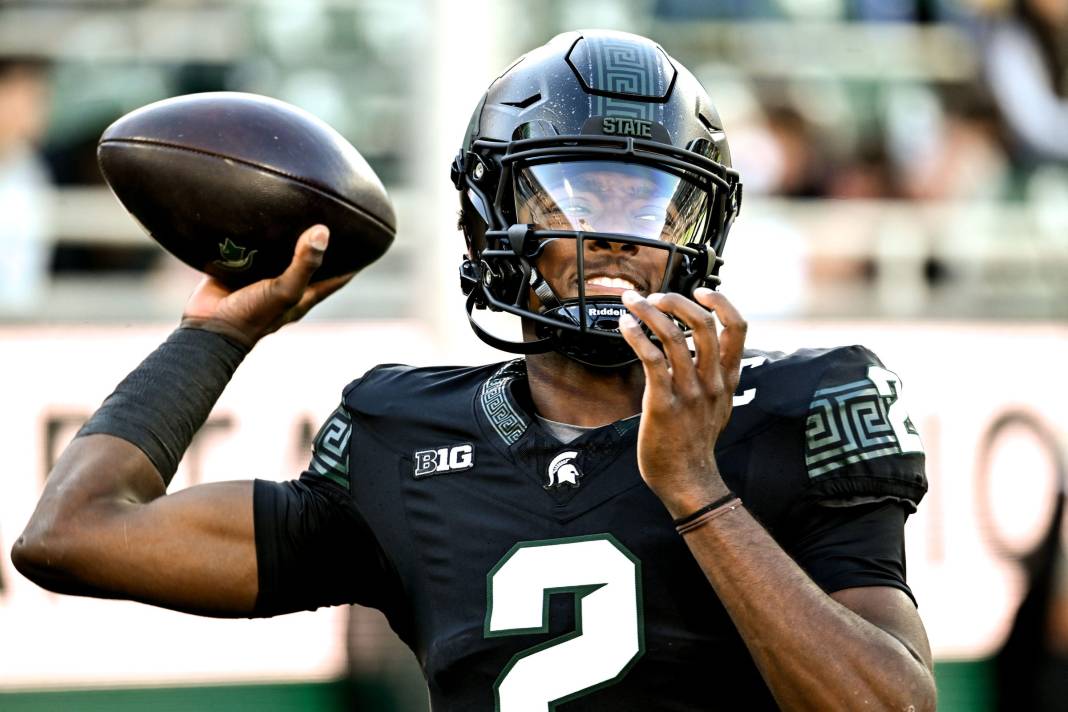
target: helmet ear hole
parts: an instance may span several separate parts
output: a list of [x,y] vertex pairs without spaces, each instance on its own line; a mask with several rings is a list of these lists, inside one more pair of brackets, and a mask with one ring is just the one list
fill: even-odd
[[471,190],[466,190],[461,193],[461,207],[459,221],[459,226],[464,234],[468,249],[468,253],[471,258],[477,260],[479,254],[486,246],[485,233],[489,226],[489,221],[486,211],[485,204],[480,195]]
[[488,225],[490,221],[489,211],[481,195],[471,190],[467,190],[464,195],[471,209],[475,210],[484,224]]

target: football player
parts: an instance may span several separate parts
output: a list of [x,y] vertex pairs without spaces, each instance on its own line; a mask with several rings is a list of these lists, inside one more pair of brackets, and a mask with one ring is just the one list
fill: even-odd
[[[899,403],[900,381],[863,347],[778,353],[743,350],[747,325],[717,287],[721,252],[742,198],[719,117],[695,78],[654,43],[637,36],[599,31],[564,34],[523,57],[494,82],[477,108],[451,174],[460,195],[468,255],[460,271],[474,330],[483,340],[525,358],[474,368],[377,367],[350,384],[317,436],[309,466],[297,481],[213,483],[165,494],[183,452],[244,355],[262,336],[299,317],[345,280],[308,285],[329,238],[321,225],[302,234],[290,268],[280,277],[231,292],[208,278],[194,291],[178,330],[117,388],[60,458],[14,555],[19,570],[56,592],[128,598],[210,616],[266,616],[351,602],[381,609],[423,666],[434,710],[482,710],[935,709],[931,653],[905,574],[902,526],[926,491],[920,440]],[[520,316],[524,337],[517,342],[492,333],[475,317],[482,308]]]

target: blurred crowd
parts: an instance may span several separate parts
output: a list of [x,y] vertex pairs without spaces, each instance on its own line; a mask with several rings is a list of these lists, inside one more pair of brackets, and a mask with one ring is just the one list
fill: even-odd
[[46,164],[39,151],[47,120],[48,91],[47,86],[47,65],[40,59],[28,57],[0,57],[0,315],[30,309],[41,291],[49,266],[48,190],[51,178]]
[[[889,80],[833,75],[818,79],[737,72],[747,100],[718,96],[718,87],[709,87],[726,118],[736,166],[743,176],[747,194],[799,199],[922,201],[988,201],[1048,205],[1053,226],[1064,226],[1062,206],[1068,197],[1068,0],[657,0],[642,9],[648,27],[672,27],[672,23],[822,23],[857,28],[892,25],[915,29],[945,28],[966,39],[968,53],[977,59],[965,75]],[[154,265],[159,252],[147,243],[141,248],[65,241],[50,231],[48,185],[83,186],[102,183],[95,161],[95,140],[110,121],[131,108],[112,97],[98,97],[49,116],[50,93],[85,85],[86,70],[69,57],[4,56],[0,45],[0,316],[12,319],[31,308],[50,273],[147,270]],[[277,71],[254,56],[221,63],[175,62],[166,66],[166,83],[155,88],[161,96],[222,89],[275,92],[264,76]],[[388,113],[380,120],[363,122],[365,127],[386,127],[375,136],[350,136],[388,183],[405,180],[400,166],[409,143]],[[296,82],[313,111],[325,110],[328,122],[352,120],[344,98],[327,80],[329,72],[304,72]],[[853,261],[837,273],[832,260],[823,265],[832,279],[864,272],[871,264]],[[715,63],[718,58],[686,56],[683,48],[670,47],[686,64]],[[373,27],[352,41],[375,50]],[[341,82],[367,82],[382,71],[361,77],[344,74]],[[566,25],[568,11],[557,7],[557,21]],[[299,23],[282,34],[292,39],[302,27]],[[387,103],[374,99],[365,117]],[[927,277],[938,280],[939,264],[932,264]],[[307,8],[297,19],[312,27]],[[357,96],[374,96],[374,91],[360,86]],[[812,280],[812,269],[795,280]],[[808,50],[816,56],[824,49],[815,45]]]
[[[1044,187],[1049,168],[1060,173],[1068,163],[1068,3],[1063,0],[994,0],[974,3],[869,1],[854,3],[849,19],[856,22],[889,22],[947,23],[966,32],[981,58],[975,76],[964,81],[889,83],[883,86],[862,116],[857,112],[830,112],[773,82],[767,87],[754,112],[732,130],[733,151],[749,191],[800,198],[935,200],[1027,198]],[[762,3],[736,3],[753,13]],[[672,7],[690,3],[665,1],[661,4]],[[800,6],[827,5],[834,3],[796,3]]]
[[[726,97],[701,74],[725,118],[735,165],[741,172],[747,195],[805,203],[824,200],[903,204],[980,203],[1035,206],[1036,214],[1048,216],[1049,234],[1068,241],[1068,4],[1068,0],[656,0],[641,4],[648,27],[677,27],[694,23],[823,23],[855,28],[892,25],[915,30],[946,29],[962,37],[974,62],[962,73],[903,79],[828,74],[817,78],[723,70],[720,58],[687,56],[663,37],[666,48],[690,66],[714,65],[710,77],[734,76],[734,87]],[[83,58],[7,50],[0,41],[0,323],[31,317],[42,292],[56,273],[146,272],[157,267],[159,253],[149,241],[133,246],[64,240],[51,221],[53,189],[102,185],[96,162],[96,141],[108,123],[139,104],[172,95],[213,90],[240,90],[274,94],[307,107],[349,135],[390,187],[406,179],[401,152],[411,150],[403,121],[374,91],[398,90],[402,68],[384,59],[379,71],[303,71],[290,82],[274,81],[279,63],[247,57],[219,62],[171,61],[154,73],[123,75],[141,82],[122,99],[92,95],[91,70],[78,64]],[[1049,656],[1021,686],[1061,701],[1068,668],[1068,557],[1054,543],[1032,576],[1033,621],[1024,607],[1011,643]],[[768,298],[778,312],[803,280],[866,277],[873,264],[857,259],[801,263],[805,253],[795,226],[766,219],[757,230],[781,236],[780,246],[796,245],[776,262],[752,260],[763,282],[777,287]],[[395,659],[378,655],[390,642],[384,621],[363,610],[353,610],[348,639],[354,698],[377,700],[369,706],[388,710],[377,682],[383,675],[407,679],[410,670],[381,668]],[[305,24],[277,24],[277,48],[314,35]],[[744,250],[766,250],[733,240],[727,263],[745,263]],[[559,12],[558,23],[567,26],[565,1],[545,3],[546,12]],[[370,133],[354,136],[345,120],[356,114]],[[347,96],[371,97],[372,104],[352,112]],[[374,29],[352,41],[375,52]],[[734,234],[762,217],[748,209]],[[937,283],[944,269],[933,261],[926,278]],[[352,85],[349,94],[330,88],[337,78]],[[63,92],[74,88],[82,99],[72,102]],[[1019,667],[1001,673],[1021,681]],[[431,166],[445,184],[445,166]],[[568,5],[610,6],[610,1]],[[335,37],[343,22],[328,29]],[[422,692],[418,684],[399,687]],[[0,3],[0,26],[7,20]],[[542,33],[527,44],[544,42]]]

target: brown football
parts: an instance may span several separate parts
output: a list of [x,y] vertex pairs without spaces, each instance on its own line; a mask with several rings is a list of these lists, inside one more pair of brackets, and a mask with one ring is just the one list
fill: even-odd
[[330,227],[331,241],[314,281],[358,270],[378,259],[392,243],[396,226],[393,208],[381,182],[359,152],[333,128],[304,110],[272,98],[247,93],[219,92],[180,96],[151,104],[125,115],[106,129],[98,144],[98,160],[105,179],[123,206],[158,243],[184,262],[235,287],[280,274],[291,261],[296,240],[306,228],[319,222]]

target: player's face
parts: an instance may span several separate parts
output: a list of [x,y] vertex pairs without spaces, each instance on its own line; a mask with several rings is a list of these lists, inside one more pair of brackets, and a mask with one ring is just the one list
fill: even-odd
[[[699,237],[710,200],[707,193],[681,177],[649,166],[589,161],[533,165],[520,169],[516,179],[517,218],[520,223],[533,224],[537,229],[617,234],[684,244]],[[585,293],[589,296],[618,296],[630,288],[646,295],[660,288],[668,265],[669,251],[599,237],[584,240]],[[537,263],[538,270],[561,299],[578,297],[579,279],[575,239],[563,238],[548,241]]]

